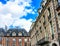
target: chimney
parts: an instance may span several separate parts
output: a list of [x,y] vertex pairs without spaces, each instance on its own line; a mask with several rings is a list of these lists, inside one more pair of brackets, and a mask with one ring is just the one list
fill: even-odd
[[5,32],[7,32],[7,25],[5,25]]

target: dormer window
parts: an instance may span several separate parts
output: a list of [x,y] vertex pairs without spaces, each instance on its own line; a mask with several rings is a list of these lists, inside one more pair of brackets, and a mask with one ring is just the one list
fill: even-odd
[[16,36],[16,33],[14,32],[13,31],[12,36]]
[[9,33],[6,35],[9,36]]
[[22,36],[22,33],[20,32],[19,31],[18,36]]
[[0,32],[0,36],[4,36],[3,32]]

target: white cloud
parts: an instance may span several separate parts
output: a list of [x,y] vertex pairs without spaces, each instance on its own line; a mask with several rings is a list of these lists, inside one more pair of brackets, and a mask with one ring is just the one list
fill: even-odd
[[13,22],[13,18],[12,18],[10,13],[6,14],[7,15],[0,14],[0,27],[4,27],[5,25],[10,26]]
[[30,27],[32,23],[32,21],[31,23],[32,19],[27,20],[25,19],[17,19],[13,24],[13,26],[19,26],[19,24],[21,28],[25,28],[28,32],[30,28]]
[[27,7],[31,7],[31,4],[32,0],[11,0],[6,3],[8,4],[3,5],[0,1],[0,27],[4,27],[5,25],[10,26],[11,25],[16,26],[20,26],[21,28],[25,28],[28,32],[32,23],[32,21],[31,23],[32,19],[27,20],[23,18],[24,19],[20,19],[20,17],[28,15],[26,14],[28,13],[35,14],[34,10],[33,12],[33,7],[29,9],[25,8],[27,5]]

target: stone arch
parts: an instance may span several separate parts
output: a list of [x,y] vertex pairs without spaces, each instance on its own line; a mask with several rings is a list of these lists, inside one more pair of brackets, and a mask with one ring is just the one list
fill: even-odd
[[52,46],[57,46],[57,44],[55,43],[53,43]]
[[50,44],[50,46],[59,46],[59,42],[57,41],[52,41]]

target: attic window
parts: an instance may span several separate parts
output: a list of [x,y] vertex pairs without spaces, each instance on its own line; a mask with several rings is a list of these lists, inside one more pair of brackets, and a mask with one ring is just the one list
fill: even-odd
[[16,36],[16,33],[14,32],[13,31],[12,36]]
[[18,36],[22,36],[22,33],[20,32],[19,31]]
[[4,36],[3,32],[0,32],[0,36]]

